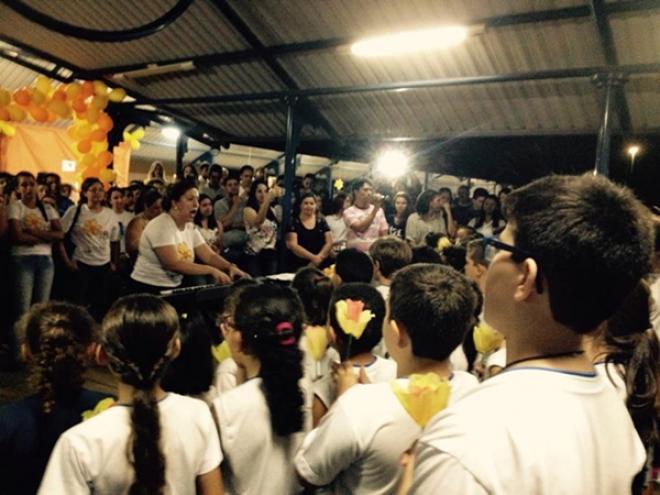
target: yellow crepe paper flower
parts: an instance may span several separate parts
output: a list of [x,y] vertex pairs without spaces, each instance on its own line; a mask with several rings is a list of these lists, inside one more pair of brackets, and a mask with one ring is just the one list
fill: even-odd
[[211,348],[213,356],[218,363],[222,363],[226,359],[231,357],[231,350],[227,342],[228,341],[224,341],[216,346],[212,346]]
[[328,334],[326,328],[322,326],[309,326],[305,328],[306,344],[307,350],[315,361],[320,361],[323,357],[326,351],[328,344]]
[[452,244],[451,240],[447,237],[442,237],[438,239],[436,249],[441,252],[446,248],[452,246]]
[[498,349],[501,345],[504,339],[503,335],[488,325],[484,322],[482,322],[474,328],[473,340],[475,344],[476,350],[482,354],[488,354]]
[[364,303],[361,301],[356,301],[349,299],[337,301],[335,307],[336,317],[339,324],[344,333],[358,339],[360,338],[370,320],[375,316],[370,310],[364,310]]
[[97,403],[93,410],[88,410],[84,411],[81,415],[84,422],[94,417],[113,406],[115,404],[115,400],[110,397],[103,399]]
[[395,395],[403,407],[417,424],[423,428],[435,415],[446,407],[450,398],[451,387],[448,380],[444,379],[433,373],[425,374],[413,374],[409,377],[407,390],[397,380],[391,381],[391,387]]
[[335,264],[334,264],[327,267],[323,270],[324,275],[328,277],[328,278],[332,278],[334,276],[335,272]]

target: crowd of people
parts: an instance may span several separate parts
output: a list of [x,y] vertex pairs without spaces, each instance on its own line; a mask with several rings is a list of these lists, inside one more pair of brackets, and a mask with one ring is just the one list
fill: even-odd
[[[496,196],[481,188],[425,190],[360,178],[330,199],[310,175],[295,182],[292,222],[284,231],[282,178],[265,179],[247,165],[236,174],[216,165],[187,166],[171,184],[161,163],[153,163],[145,182],[105,191],[99,179],[85,179],[77,206],[57,179],[46,185],[53,202],[37,191],[42,180],[25,171],[8,179],[0,198],[0,228],[6,230],[15,326],[7,329],[8,352],[29,366],[38,390],[35,395],[0,408],[0,464],[7,493],[313,493],[451,493],[482,494],[644,493],[657,473],[659,330],[660,225],[630,191],[598,176],[549,176],[515,190],[504,188]],[[193,310],[180,312],[158,295],[162,290],[214,282],[228,287],[213,305],[213,319]],[[108,366],[119,383],[113,400],[82,387],[85,367]],[[267,278],[281,272],[295,273],[290,285]],[[111,407],[90,415],[99,400]]]

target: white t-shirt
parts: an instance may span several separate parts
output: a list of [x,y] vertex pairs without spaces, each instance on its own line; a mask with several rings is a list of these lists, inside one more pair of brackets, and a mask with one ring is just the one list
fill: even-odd
[[425,245],[426,236],[430,233],[439,233],[446,234],[446,224],[444,219],[440,214],[432,216],[430,220],[425,220],[417,213],[413,213],[408,218],[406,224],[406,238],[411,240],[416,245]]
[[[98,212],[91,211],[86,204],[81,207],[79,216],[71,232],[71,240],[76,247],[73,255],[73,259],[92,266],[100,266],[109,263],[111,259],[110,243],[119,241],[119,228],[115,214],[110,208],[104,207]],[[77,206],[73,205],[67,210],[62,219],[62,227],[64,232],[68,231],[76,214]]]
[[216,368],[214,383],[216,390],[217,388],[218,395],[233,389],[237,387],[237,380],[238,366],[233,358],[229,357],[221,362]]
[[299,493],[302,489],[297,480],[293,463],[295,453],[303,440],[303,432],[295,433],[286,437],[276,435],[272,430],[269,410],[261,386],[262,382],[261,378],[254,378],[223,394],[213,402],[220,430],[221,447],[226,459],[221,468],[225,485],[225,493],[230,494],[252,495],[273,494],[283,495]]
[[[395,493],[399,483],[401,455],[409,448],[420,433],[421,429],[399,402],[392,390],[391,383],[355,385],[339,398],[315,430],[308,434],[295,460],[296,469],[304,479],[317,486],[327,486],[327,492],[336,494],[373,495]],[[456,372],[451,379],[450,403],[457,400],[478,384],[476,378],[465,372]],[[407,387],[407,379],[398,379],[402,386]]]
[[623,367],[612,363],[601,362],[593,365],[599,375],[603,377],[608,384],[611,385],[621,400],[625,403],[627,399],[627,387],[623,375]]
[[128,225],[135,215],[132,212],[124,211],[118,215],[113,209],[113,214],[114,214],[118,224],[119,229],[120,241],[120,253],[126,253],[125,244],[126,230]]
[[456,349],[451,353],[449,359],[451,364],[452,370],[457,371],[467,371],[469,367],[468,359],[463,349],[462,345],[458,345]]
[[[14,220],[18,221],[22,229],[29,228],[33,230],[51,231],[51,221],[59,219],[59,215],[55,209],[49,204],[43,204],[48,221],[47,222],[39,208],[30,208],[24,205],[23,201],[12,201],[9,206],[7,212],[9,220]],[[51,243],[43,242],[31,246],[12,243],[11,250],[11,254],[16,256],[39,255],[51,256],[52,252]]]
[[195,259],[195,248],[206,243],[193,223],[187,223],[183,230],[179,230],[174,220],[169,213],[164,212],[147,224],[141,236],[139,246],[139,254],[131,276],[135,280],[150,285],[161,287],[177,287],[182,283],[183,275],[179,273],[168,271],[164,268],[154,248],[169,246],[174,246],[177,252],[178,259],[193,263]]
[[[104,494],[126,494],[134,479],[134,469],[129,462],[131,434],[131,408],[126,406],[114,406],[100,414],[66,431],[60,438],[55,446],[38,493],[43,495],[60,494],[74,495],[95,493]],[[169,393],[158,405],[161,428],[161,450],[165,456],[165,472],[166,486],[164,493],[181,495],[185,494],[196,495],[196,477],[211,471],[220,465],[222,457],[216,428],[208,406],[200,400]]]
[[342,216],[332,215],[327,215],[325,219],[330,229],[332,235],[333,241],[333,248],[338,251],[344,248],[346,243],[347,239],[348,228]]
[[[379,356],[375,356],[375,361],[368,365],[364,366],[366,374],[371,384],[389,382],[397,377],[397,366],[396,362],[390,359],[386,359]],[[314,395],[329,409],[337,398],[337,394],[335,381],[331,375],[328,375],[313,384]],[[360,371],[360,365],[354,365],[354,370],[357,375]]]
[[536,368],[514,368],[484,382],[431,421],[417,443],[414,477],[410,493],[420,494],[455,493],[472,495],[537,494],[549,495],[581,494],[617,495],[629,493],[633,477],[643,468],[646,454],[625,406],[610,386],[597,374],[583,374]]
[[651,322],[655,332],[660,340],[660,274],[654,274],[649,285],[652,301],[651,314],[650,316]]

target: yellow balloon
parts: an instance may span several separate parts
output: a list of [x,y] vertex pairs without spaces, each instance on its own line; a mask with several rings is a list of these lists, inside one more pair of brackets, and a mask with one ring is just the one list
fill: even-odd
[[32,94],[32,100],[36,105],[40,105],[44,102],[46,98],[45,93],[44,93],[39,90],[34,90]]
[[6,106],[10,104],[11,100],[11,96],[10,92],[4,89],[0,88],[0,106]]
[[21,121],[25,119],[26,115],[25,111],[19,106],[14,104],[11,104],[6,107],[12,121]]
[[36,83],[35,85],[38,91],[39,91],[44,95],[48,95],[51,90],[51,81],[47,76],[41,75],[36,78]]
[[0,134],[4,134],[8,136],[8,137],[12,137],[14,136],[16,132],[15,127],[5,122],[0,121]]
[[87,137],[92,131],[92,125],[84,121],[77,121],[75,135],[78,140],[81,140]]
[[100,110],[96,108],[90,107],[85,114],[85,117],[88,122],[93,124],[97,122],[99,118],[100,114]]
[[108,88],[106,84],[103,81],[97,80],[93,82],[94,86],[94,93],[99,96],[105,96],[107,92]]
[[126,91],[122,88],[115,88],[110,92],[108,96],[110,101],[115,102],[117,103],[122,101],[126,96]]
[[95,154],[98,154],[102,152],[107,150],[109,145],[107,140],[100,142],[93,142],[92,145],[91,152]]
[[107,107],[109,98],[106,96],[94,96],[89,104],[90,108],[94,108],[98,110],[102,110],[106,108]]
[[86,154],[81,158],[80,163],[84,168],[91,166],[95,163],[96,159],[96,155],[91,152]]
[[69,100],[74,100],[81,92],[81,85],[78,83],[74,82],[74,83],[69,84],[66,89],[66,93]]
[[107,183],[113,182],[115,179],[115,174],[113,170],[106,168],[100,171],[99,178],[102,182]]

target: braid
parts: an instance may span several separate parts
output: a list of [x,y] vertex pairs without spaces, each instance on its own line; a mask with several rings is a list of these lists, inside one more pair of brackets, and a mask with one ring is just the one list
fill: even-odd
[[36,357],[36,362],[32,370],[32,379],[39,391],[42,401],[43,413],[50,414],[55,403],[59,401],[67,401],[82,388],[85,365],[83,361],[84,347],[61,328],[55,328],[48,333],[42,334],[39,340],[39,352]]
[[132,451],[132,462],[135,472],[135,479],[129,490],[129,495],[162,495],[165,482],[165,459],[160,447],[161,433],[159,411],[155,398],[151,390],[141,390],[137,389],[134,394],[131,418],[133,432]]

